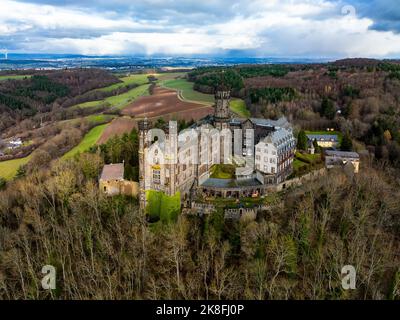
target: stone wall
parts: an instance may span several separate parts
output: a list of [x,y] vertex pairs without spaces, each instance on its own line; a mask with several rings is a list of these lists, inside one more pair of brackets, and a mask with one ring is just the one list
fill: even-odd
[[138,182],[123,180],[117,181],[113,180],[107,181],[109,180],[100,180],[99,182],[99,186],[100,190],[110,196],[121,195],[119,194],[130,196],[137,197],[139,192],[139,184]]
[[287,180],[275,186],[272,186],[267,189],[270,192],[279,192],[285,189],[287,189],[293,187],[297,187],[322,176],[326,175],[327,171],[326,168],[321,168],[321,169],[313,171],[307,174],[300,177]]

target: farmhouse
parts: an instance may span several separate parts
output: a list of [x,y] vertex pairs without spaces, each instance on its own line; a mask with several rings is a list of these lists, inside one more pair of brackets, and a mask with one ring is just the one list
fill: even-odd
[[355,152],[348,152],[340,151],[326,150],[325,153],[325,164],[328,169],[335,167],[343,167],[347,166],[351,164],[355,174],[359,172],[360,158],[359,154]]
[[[140,205],[143,210],[146,205],[146,190],[158,190],[172,196],[179,191],[184,204],[190,204],[193,196],[200,194],[227,197],[236,197],[265,195],[267,187],[284,182],[291,173],[296,143],[291,126],[285,117],[275,120],[251,118],[247,119],[233,118],[229,108],[230,92],[223,85],[216,90],[214,114],[198,121],[187,130],[178,134],[176,122],[170,122],[168,130],[163,140],[152,130],[149,121],[145,119],[139,122],[139,165]],[[237,166],[235,178],[230,179],[219,179],[211,178],[211,168],[222,163]]]
[[317,134],[307,134],[307,139],[308,137],[309,144],[312,144],[315,140],[319,146],[323,148],[332,148],[336,147],[339,143],[339,140],[337,135]]

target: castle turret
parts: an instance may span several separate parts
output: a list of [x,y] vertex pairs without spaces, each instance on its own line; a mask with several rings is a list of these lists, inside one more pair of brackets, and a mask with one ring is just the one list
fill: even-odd
[[229,127],[230,115],[230,110],[229,106],[230,100],[230,92],[228,88],[223,85],[217,87],[215,94],[215,100],[214,121],[214,125],[217,129],[221,130]]
[[176,177],[178,158],[178,140],[177,121],[170,121],[169,126],[167,131],[166,148],[166,157],[165,161],[166,165],[166,193],[171,196],[175,194],[177,190],[176,189]]
[[146,167],[145,163],[146,153],[146,149],[148,145],[147,138],[148,131],[150,128],[150,122],[146,119],[138,121],[139,135],[139,199],[140,209],[143,214],[145,212],[146,202]]

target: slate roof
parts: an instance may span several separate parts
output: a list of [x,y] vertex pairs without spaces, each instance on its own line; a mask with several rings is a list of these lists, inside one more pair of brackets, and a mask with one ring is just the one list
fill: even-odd
[[339,142],[338,136],[336,135],[328,135],[311,134],[307,134],[308,139],[312,141],[316,140],[319,141],[326,141]]
[[326,150],[325,153],[326,156],[331,156],[341,158],[352,158],[359,159],[359,154],[355,152],[338,151],[334,150]]
[[262,183],[256,179],[255,178],[243,179],[223,179],[209,178],[201,184],[202,187],[223,188],[230,189],[234,189],[242,187],[257,187],[262,185]]
[[104,166],[101,175],[100,180],[123,180],[124,178],[124,166],[123,162],[118,164],[109,164]]

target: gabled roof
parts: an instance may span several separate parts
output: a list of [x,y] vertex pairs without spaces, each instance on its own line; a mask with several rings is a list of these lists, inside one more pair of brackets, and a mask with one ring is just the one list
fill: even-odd
[[112,164],[104,165],[100,179],[101,180],[123,180],[124,178],[124,166],[123,162],[118,164]]
[[324,141],[339,142],[338,136],[337,135],[333,135],[325,134],[327,135],[319,134],[307,134],[308,139],[312,141],[316,140],[319,141]]
[[359,159],[359,154],[355,152],[338,151],[334,150],[326,150],[325,153],[326,156],[331,156],[341,158],[352,158]]

